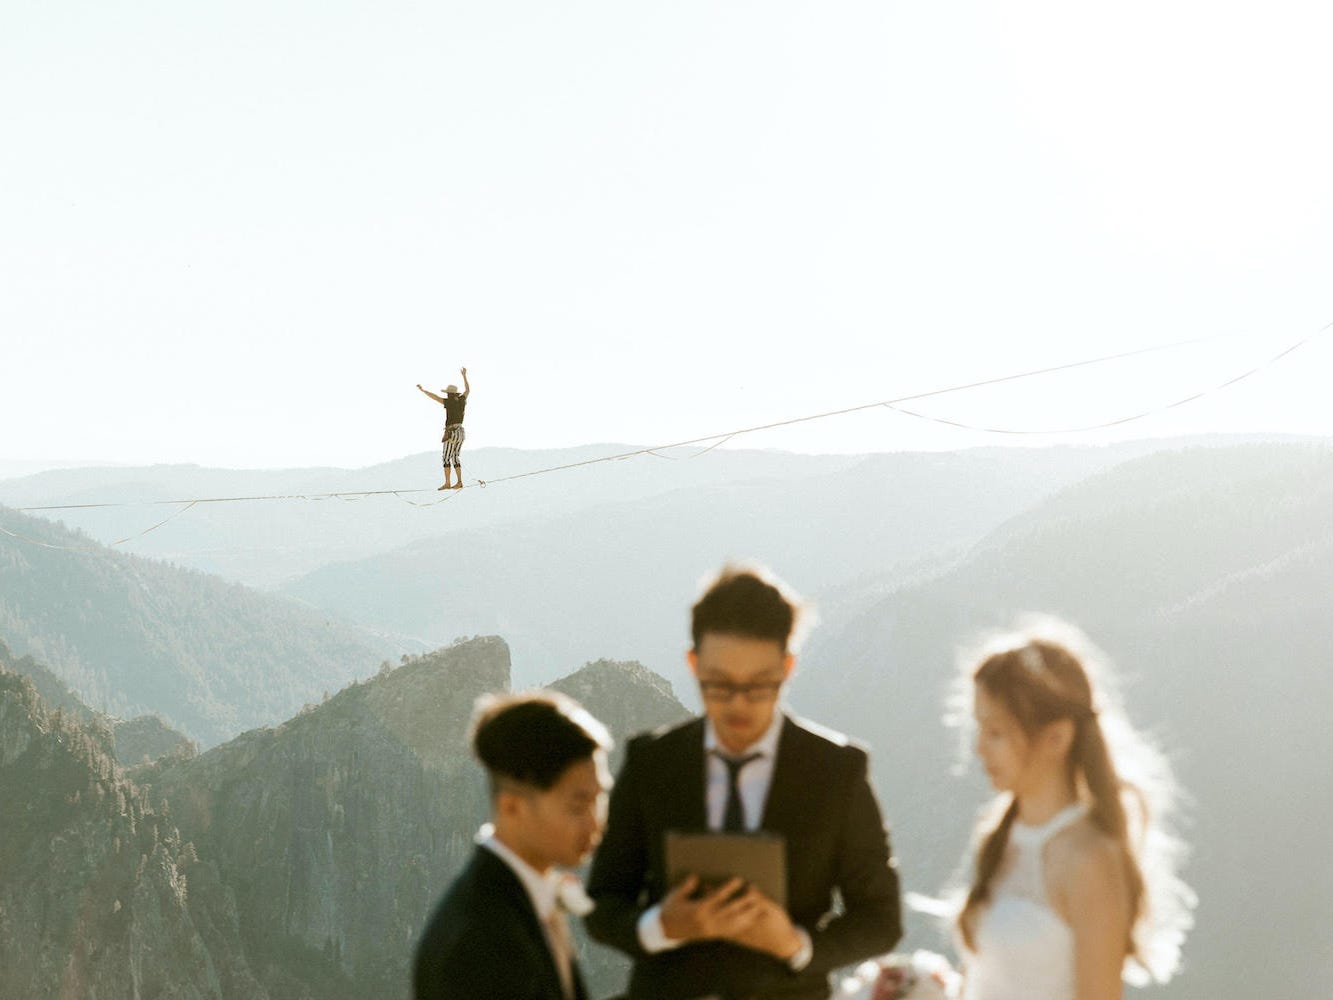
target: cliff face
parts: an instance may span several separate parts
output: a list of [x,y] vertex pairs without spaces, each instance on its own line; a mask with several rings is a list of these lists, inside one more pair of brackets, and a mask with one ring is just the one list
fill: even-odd
[[635,734],[680,721],[688,717],[689,713],[674,695],[671,684],[667,680],[635,661],[615,661],[603,659],[589,664],[549,686],[578,700],[609,728],[617,744],[611,756],[613,768],[618,768],[625,742]]
[[131,767],[144,762],[153,760],[189,746],[191,753],[194,749],[192,742],[185,735],[170,727],[156,715],[144,715],[128,720],[114,720],[112,724],[113,732],[112,748],[116,758],[124,767]]
[[[321,999],[406,996],[414,945],[431,909],[473,849],[473,838],[489,811],[485,780],[468,747],[468,723],[478,696],[510,688],[509,649],[501,639],[492,637],[473,640],[412,660],[365,683],[355,685],[275,729],[256,730],[196,758],[178,760],[138,771],[151,784],[155,799],[169,803],[171,815],[235,895],[248,956],[274,999],[317,997]],[[637,664],[599,660],[552,686],[579,699],[610,727],[620,745],[631,732],[681,719],[686,713],[664,680]],[[623,980],[624,961],[583,941],[583,962],[599,996]]]
[[[345,1000],[407,996],[414,944],[434,904],[465,861],[489,808],[483,773],[469,755],[468,722],[478,695],[509,688],[509,649],[500,638],[479,638],[418,658],[344,690],[276,728],[255,730],[199,756],[188,743],[126,773],[109,754],[119,733],[48,710],[29,680],[0,671],[0,998],[235,998],[239,1000]],[[553,685],[576,697],[611,728],[620,746],[632,732],[685,717],[666,682],[637,664],[598,661]],[[624,960],[583,941],[583,963],[596,996],[624,982]]]
[[509,687],[509,652],[500,639],[478,639],[410,662],[367,683],[355,685],[275,729],[254,730],[197,758],[143,772],[158,801],[166,800],[175,819],[235,894],[249,952],[274,997],[399,996],[405,993],[412,949],[429,909],[471,851],[473,835],[488,811],[484,782],[467,749],[467,723],[477,696]]
[[157,997],[206,998],[268,996],[254,979],[242,952],[236,915],[228,893],[171,824],[123,774],[95,734],[59,712],[48,712],[30,681],[0,669],[0,804],[4,831],[0,841],[0,999],[97,998],[104,1000]]
[[[690,714],[674,696],[670,683],[637,662],[598,660],[549,686],[575,698],[611,730],[616,745],[611,755],[612,773],[618,773],[627,740],[637,733],[681,721]],[[580,964],[593,996],[610,996],[623,992],[628,982],[629,962],[622,954],[592,941],[585,934],[580,922],[576,922],[575,932]]]

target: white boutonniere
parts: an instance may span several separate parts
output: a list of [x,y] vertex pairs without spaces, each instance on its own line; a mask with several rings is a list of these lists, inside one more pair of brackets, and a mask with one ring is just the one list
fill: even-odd
[[586,917],[595,907],[593,900],[588,896],[582,883],[576,875],[565,873],[559,876],[557,883],[557,900],[560,906],[569,913],[580,918]]

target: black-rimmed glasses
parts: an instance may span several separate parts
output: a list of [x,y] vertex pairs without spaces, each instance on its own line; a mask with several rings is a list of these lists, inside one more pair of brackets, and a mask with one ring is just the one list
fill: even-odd
[[739,684],[728,681],[700,680],[699,685],[703,699],[714,702],[729,702],[739,694],[747,703],[761,703],[775,699],[783,681],[768,681]]

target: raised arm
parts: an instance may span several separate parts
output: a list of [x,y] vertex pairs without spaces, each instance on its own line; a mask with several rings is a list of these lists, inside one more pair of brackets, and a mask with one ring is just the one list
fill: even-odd
[[463,366],[460,371],[464,384],[464,391],[463,396],[466,397],[470,394],[470,385],[468,381],[467,368]]
[[421,384],[417,384],[417,388],[428,397],[437,402],[443,404],[444,400],[439,396],[423,388]]

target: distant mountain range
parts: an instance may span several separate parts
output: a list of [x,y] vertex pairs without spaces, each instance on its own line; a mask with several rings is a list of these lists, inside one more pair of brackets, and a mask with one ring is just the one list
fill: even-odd
[[191,570],[111,550],[55,524],[0,508],[0,527],[27,539],[0,532],[0,637],[16,655],[31,654],[95,709],[123,717],[153,712],[208,746],[245,728],[280,719],[353,678],[371,673],[382,660],[422,646],[398,641],[335,620],[295,601],[267,594]]
[[[541,522],[601,505],[634,503],[684,490],[723,489],[735,484],[765,484],[772,500],[794,491],[803,495],[822,486],[856,488],[857,476],[835,478],[863,464],[880,465],[902,469],[907,481],[929,480],[932,468],[965,467],[971,455],[994,466],[1016,461],[1018,471],[1032,467],[1036,489],[1057,487],[1128,457],[1174,446],[1169,440],[1121,443],[1098,448],[984,449],[952,453],[898,453],[883,455],[804,455],[771,450],[720,449],[703,453],[690,447],[500,483],[507,476],[577,464],[636,449],[635,445],[607,443],[564,449],[528,450],[485,447],[466,454],[465,474],[470,485],[478,478],[498,483],[493,489],[471,486],[441,502],[439,453],[436,449],[362,469],[225,470],[183,465],[136,467],[78,467],[0,480],[0,504],[13,508],[53,504],[130,504],[122,507],[59,510],[41,514],[107,543],[142,533],[180,508],[160,501],[277,496],[286,499],[201,504],[161,527],[119,546],[122,551],[163,559],[258,587],[276,587],[328,564],[360,560],[426,539],[520,522]],[[403,496],[310,500],[297,499],[326,493],[404,489]],[[1194,443],[1229,443],[1234,438],[1190,439]],[[837,508],[838,500],[826,499],[820,515]],[[1022,492],[1024,471],[1008,488]]]
[[[106,543],[142,532],[180,508],[153,504],[162,500],[279,496],[284,500],[202,504],[165,525],[122,546],[125,551],[160,558],[256,586],[272,587],[329,563],[367,557],[424,538],[470,529],[580,510],[591,504],[642,499],[678,489],[749,479],[778,478],[795,472],[817,476],[851,466],[857,459],[843,456],[792,456],[780,452],[746,451],[711,452],[686,462],[691,450],[598,465],[595,470],[566,471],[448,495],[435,492],[441,481],[440,456],[437,450],[362,469],[226,470],[177,465],[53,470],[0,482],[0,503],[10,507],[52,504],[122,503],[130,506],[52,511],[49,516]],[[632,450],[634,446],[609,443],[556,450],[479,449],[466,455],[466,479],[497,480],[515,474],[568,465]],[[331,492],[406,490],[403,496],[299,500]]]
[[[1278,979],[1269,993],[1294,997],[1326,994],[1326,928],[1333,919],[1333,873],[1322,860],[1325,833],[1333,822],[1333,784],[1327,779],[1333,732],[1324,720],[1333,696],[1328,650],[1333,648],[1333,446],[1305,444],[1179,450],[1139,458],[1079,483],[1003,524],[939,574],[850,601],[861,609],[813,636],[791,695],[796,708],[872,741],[874,767],[910,887],[937,891],[964,856],[970,820],[986,793],[974,767],[967,781],[951,779],[948,766],[958,758],[957,738],[938,723],[960,648],[987,629],[1011,625],[1022,612],[1047,612],[1079,624],[1125,674],[1130,716],[1156,736],[1174,760],[1189,803],[1186,833],[1196,850],[1187,877],[1200,893],[1197,928],[1186,949],[1188,972],[1160,995],[1174,997],[1233,996],[1259,954]],[[918,942],[937,947],[941,942],[918,924]]]
[[[970,545],[998,525],[1050,493],[1145,450],[1138,444],[1102,449],[981,450],[963,453],[866,455],[822,471],[816,461],[791,455],[764,477],[730,477],[637,499],[593,502],[570,513],[540,512],[524,519],[455,530],[368,558],[330,564],[284,586],[283,592],[365,626],[437,644],[473,631],[504,633],[514,651],[516,676],[530,684],[557,675],[573,663],[608,655],[638,659],[677,683],[684,680],[683,654],[687,639],[687,610],[702,577],[728,558],[759,558],[810,596],[868,578],[897,578],[907,566]],[[742,470],[771,457],[741,454],[736,465]]]
[[[977,774],[952,778],[958,738],[939,723],[959,646],[1026,611],[1066,615],[1103,647],[1126,674],[1129,711],[1170,751],[1190,800],[1191,881],[1202,899],[1183,977],[1145,995],[1187,1000],[1233,995],[1261,961],[1273,996],[1321,996],[1333,884],[1320,848],[1333,817],[1332,730],[1323,719],[1333,694],[1326,650],[1333,647],[1333,447],[1327,442],[1211,440],[1122,446],[828,458],[822,465],[779,454],[712,452],[695,462],[615,463],[591,475],[555,473],[538,489],[499,504],[508,487],[466,491],[434,509],[395,504],[382,532],[377,508],[297,503],[276,529],[259,527],[250,566],[276,580],[285,553],[264,548],[285,531],[312,568],[276,596],[147,559],[99,549],[88,537],[0,508],[0,525],[48,543],[94,547],[94,553],[63,553],[0,536],[0,640],[51,668],[44,696],[81,698],[120,717],[152,711],[215,750],[192,759],[185,747],[130,775],[167,846],[162,877],[195,863],[182,851],[193,842],[208,890],[186,916],[220,953],[211,976],[251,977],[271,997],[370,995],[400,974],[404,951],[377,958],[348,899],[363,871],[390,885],[370,909],[402,896],[404,911],[384,924],[405,939],[421,905],[447,881],[483,806],[478,776],[459,743],[469,700],[488,684],[558,682],[629,732],[680,716],[696,700],[680,663],[697,579],[729,556],[761,558],[815,601],[822,619],[803,652],[790,700],[796,711],[865,739],[909,888],[936,891],[963,861],[970,821],[987,792]],[[114,768],[104,728],[23,709],[36,731],[85,732],[75,773],[107,773],[100,796],[112,795]],[[321,563],[311,538],[337,549],[332,522],[366,553],[338,564]],[[464,511],[433,537],[410,535],[411,522],[449,510]],[[473,633],[505,635],[502,672],[499,640],[474,640],[426,657],[401,656]],[[610,990],[624,966],[593,949],[587,960]],[[910,920],[909,944],[940,948],[943,943],[924,919]],[[229,551],[245,548],[254,511],[227,524]],[[249,872],[284,890],[280,907]],[[457,691],[435,690],[433,677],[458,679]],[[353,782],[349,747],[366,766]],[[236,734],[288,717],[280,728]],[[605,494],[591,486],[613,471]]]
[[[1162,443],[1146,442],[1091,449],[1058,448],[867,456],[801,456],[777,452],[713,451],[688,461],[646,457],[464,492],[437,507],[414,508],[393,497],[200,505],[132,543],[108,551],[97,544],[139,532],[176,509],[153,506],[57,512],[61,523],[0,508],[0,525],[34,542],[0,536],[0,634],[17,653],[33,653],[92,705],[121,717],[153,710],[206,745],[283,716],[389,658],[446,644],[460,635],[494,632],[511,641],[519,683],[539,683],[601,656],[637,659],[676,681],[682,680],[683,612],[701,577],[727,556],[765,558],[808,593],[896,573],[902,566],[969,543],[1045,494]],[[427,455],[364,470],[225,471],[185,467],[61,470],[0,483],[0,502],[22,505],[320,493],[394,487],[435,475]],[[612,454],[626,446],[606,445],[552,452],[478,450],[472,469],[495,477]],[[200,574],[224,549],[250,585],[295,577],[284,590],[302,606]]]
[[158,715],[143,715],[127,720],[105,715],[90,708],[62,681],[48,668],[30,656],[17,657],[0,641],[0,669],[25,678],[32,683],[47,710],[57,712],[97,734],[105,749],[123,766],[132,766],[146,759],[153,760],[190,742],[184,734],[171,728]]

